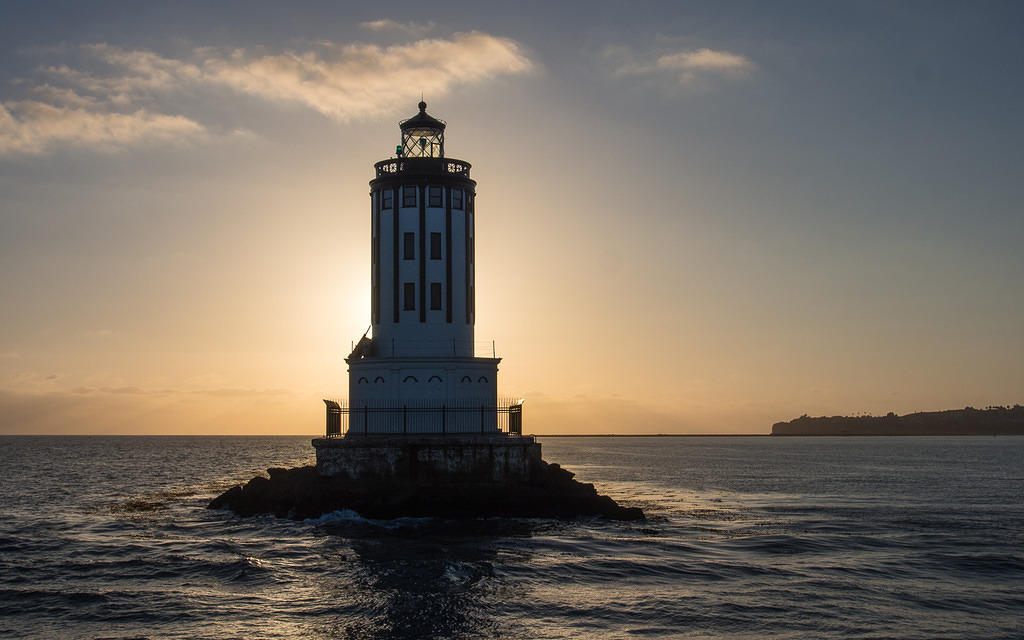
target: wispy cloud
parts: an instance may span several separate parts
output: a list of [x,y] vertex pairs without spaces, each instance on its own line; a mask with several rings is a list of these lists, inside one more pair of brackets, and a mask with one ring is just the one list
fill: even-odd
[[387,31],[403,33],[408,35],[417,36],[421,36],[433,30],[436,26],[434,22],[420,23],[410,22],[404,23],[400,23],[391,19],[380,19],[361,23],[360,27],[373,31],[382,32]]
[[177,141],[199,137],[206,133],[203,126],[183,116],[156,114],[140,109],[128,113],[108,112],[75,107],[61,106],[38,101],[11,101],[0,104],[0,154],[22,153],[36,154],[62,143],[85,145],[104,150],[151,141]]
[[656,57],[640,57],[625,49],[616,47],[605,50],[605,58],[613,62],[615,75],[639,75],[662,76],[672,78],[677,84],[685,86],[719,77],[739,78],[747,75],[755,69],[754,63],[747,57],[734,53],[706,48],[670,52]]
[[723,51],[715,51],[707,48],[703,48],[695,51],[682,51],[658,57],[657,66],[661,69],[696,72],[700,71],[726,73],[747,73],[753,66],[749,59],[743,56]]
[[42,102],[53,105],[76,108],[83,108],[92,109],[97,107],[99,103],[97,99],[91,96],[84,96],[79,94],[72,89],[65,87],[56,87],[49,84],[42,84],[44,85],[32,87],[31,92],[35,98]]
[[[427,38],[394,45],[320,43],[309,50],[271,53],[246,49],[224,50],[200,47],[184,58],[166,57],[152,51],[124,49],[105,43],[86,45],[79,50],[93,61],[104,63],[103,72],[68,63],[41,67],[48,80],[31,88],[31,100],[0,101],[0,154],[40,153],[61,142],[109,149],[149,140],[194,138],[208,132],[206,126],[185,115],[156,113],[153,109],[171,94],[201,87],[219,87],[274,103],[299,104],[341,122],[392,112],[418,98],[421,92],[433,97],[445,95],[455,86],[478,83],[502,75],[527,73],[534,65],[517,41],[476,31],[454,34],[448,38]],[[369,30],[421,31],[428,26],[382,20],[364,24]]]
[[457,34],[450,39],[423,39],[410,44],[385,47],[361,44],[328,46],[324,51],[292,52],[276,55],[253,56],[244,51],[237,51],[226,57],[211,56],[203,61],[201,81],[223,85],[242,93],[276,101],[297,102],[340,121],[346,121],[390,111],[418,97],[421,91],[433,96],[445,95],[456,85],[477,83],[499,75],[524,73],[532,68],[532,64],[515,41],[478,32]]

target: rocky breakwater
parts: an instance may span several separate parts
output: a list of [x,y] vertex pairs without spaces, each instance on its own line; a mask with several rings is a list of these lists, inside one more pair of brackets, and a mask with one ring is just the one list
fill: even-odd
[[636,520],[645,518],[640,508],[620,506],[609,497],[598,494],[593,485],[576,481],[573,474],[557,465],[537,460],[531,464],[528,476],[521,481],[501,483],[457,482],[435,482],[426,484],[407,480],[374,478],[365,480],[344,476],[321,476],[313,466],[289,469],[273,468],[268,470],[269,477],[255,477],[244,485],[235,486],[213,500],[208,506],[214,509],[229,509],[244,517],[265,514],[298,520],[317,517],[333,511],[350,509],[367,518],[390,519],[401,517],[473,518],[478,517],[527,517],[569,519],[590,516],[619,520]]

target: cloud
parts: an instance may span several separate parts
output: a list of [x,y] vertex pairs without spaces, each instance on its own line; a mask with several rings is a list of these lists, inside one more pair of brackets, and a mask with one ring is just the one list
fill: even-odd
[[[342,123],[392,112],[418,99],[421,92],[431,97],[444,96],[456,86],[479,83],[498,76],[528,73],[534,65],[517,41],[475,31],[387,46],[322,42],[309,50],[272,53],[243,49],[196,48],[183,59],[166,57],[152,51],[125,49],[104,43],[86,45],[75,50],[106,65],[101,71],[87,70],[64,63],[39,68],[49,81],[29,87],[30,99],[0,101],[0,155],[42,153],[64,143],[106,150],[156,141],[180,141],[209,137],[208,127],[185,115],[160,113],[159,104],[168,97],[203,87],[218,87],[273,103],[302,105]],[[422,33],[434,26],[378,20],[362,24],[368,30]]]
[[605,58],[616,62],[615,75],[665,75],[673,77],[679,85],[690,85],[698,81],[724,77],[740,78],[755,70],[755,64],[745,56],[725,51],[718,51],[707,48],[677,51],[662,55],[653,60],[647,59],[638,59],[630,52],[622,48],[609,48],[605,53]]
[[83,145],[102,150],[112,150],[119,147],[154,141],[176,141],[200,137],[206,132],[203,126],[183,116],[156,114],[140,109],[127,113],[99,111],[94,109],[56,105],[34,100],[3,102],[0,106],[0,155],[17,153],[38,154],[58,144]]
[[449,39],[422,39],[412,43],[385,47],[368,44],[339,45],[323,42],[318,50],[261,55],[242,49],[221,53],[206,49],[195,50],[197,61],[189,62],[164,58],[147,51],[127,51],[103,45],[93,47],[92,51],[110,65],[124,68],[129,73],[119,77],[102,79],[61,70],[56,71],[92,90],[123,96],[139,91],[166,90],[191,83],[227,87],[239,93],[275,102],[297,103],[340,121],[368,117],[397,108],[419,97],[420,91],[432,97],[447,94],[454,86],[481,82],[499,75],[526,73],[533,65],[515,41],[478,32],[457,33]]
[[96,108],[98,105],[98,100],[90,96],[84,96],[80,95],[73,90],[65,87],[55,87],[49,84],[33,87],[30,92],[40,101],[53,105],[57,105],[78,108]]
[[144,92],[163,91],[180,87],[189,82],[199,81],[202,76],[201,70],[194,64],[171,58],[167,58],[153,52],[142,50],[126,50],[103,43],[86,45],[80,47],[86,54],[99,59],[122,73],[104,76],[76,69],[65,64],[49,66],[42,69],[46,74],[98,97],[100,101],[116,104],[134,103]]
[[723,72],[747,72],[752,66],[751,61],[743,56],[722,51],[715,51],[707,48],[703,48],[695,51],[685,51],[661,56],[656,63],[659,68],[673,70],[692,70]]
[[414,36],[419,36],[431,31],[435,28],[435,23],[431,21],[424,24],[412,22],[404,23],[400,23],[390,19],[379,19],[360,23],[361,27],[368,30],[380,32],[385,31],[393,31],[408,34]]

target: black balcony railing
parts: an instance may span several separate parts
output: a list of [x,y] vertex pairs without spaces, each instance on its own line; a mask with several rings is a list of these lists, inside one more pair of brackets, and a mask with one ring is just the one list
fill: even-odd
[[347,437],[367,435],[468,435],[473,434],[494,435],[498,434],[522,435],[522,401],[504,403],[500,402],[494,405],[465,403],[455,406],[441,405],[374,405],[351,407],[344,402],[325,399],[326,411],[326,437]]
[[405,175],[449,175],[470,178],[471,164],[461,160],[445,158],[394,158],[375,163],[375,173],[377,178],[390,176]]

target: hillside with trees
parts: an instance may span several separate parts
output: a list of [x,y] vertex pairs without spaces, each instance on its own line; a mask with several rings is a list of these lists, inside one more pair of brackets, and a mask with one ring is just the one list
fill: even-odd
[[891,412],[884,416],[861,415],[857,416],[810,417],[805,415],[787,422],[777,422],[772,427],[772,435],[783,436],[839,435],[864,436],[899,435],[1024,435],[1024,406],[1014,405],[1013,407],[993,406],[981,410],[970,407],[953,410],[913,413],[900,416]]

